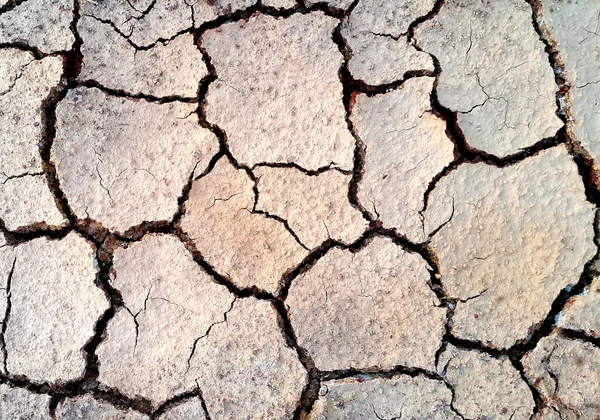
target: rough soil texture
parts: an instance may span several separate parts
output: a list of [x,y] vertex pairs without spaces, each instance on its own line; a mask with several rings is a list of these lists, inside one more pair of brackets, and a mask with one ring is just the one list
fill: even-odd
[[600,419],[600,103],[600,4],[595,0],[0,0],[0,420],[423,419],[522,420]]

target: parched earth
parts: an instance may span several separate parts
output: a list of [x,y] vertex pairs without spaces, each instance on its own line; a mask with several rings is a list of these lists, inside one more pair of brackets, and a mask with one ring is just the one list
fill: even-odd
[[0,0],[0,419],[187,420],[218,419],[600,419],[600,413],[600,132],[600,3],[596,0],[79,0]]

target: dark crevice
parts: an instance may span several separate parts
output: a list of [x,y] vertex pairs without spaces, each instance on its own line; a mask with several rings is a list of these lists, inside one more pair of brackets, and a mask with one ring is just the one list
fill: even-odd
[[[435,17],[444,5],[445,0],[437,0],[431,12],[411,24],[411,28],[409,32],[409,40],[417,50],[429,54],[434,64],[434,72],[435,80],[431,95],[431,106],[434,114],[446,121],[446,134],[455,146],[455,161],[457,166],[463,163],[484,163],[502,168],[513,165],[538,154],[542,151],[567,142],[566,131],[564,127],[554,136],[543,139],[533,145],[523,148],[517,152],[502,157],[471,147],[458,123],[458,112],[451,110],[440,103],[438,96],[438,88],[440,76],[443,70],[437,57],[424,50],[418,45],[418,41],[415,37],[415,32],[419,24]],[[438,180],[442,177],[437,176]]]
[[401,366],[402,365],[387,369],[383,369],[379,367],[363,368],[359,369],[355,368],[350,368],[341,370],[327,371],[320,371],[320,381],[327,381],[345,379],[355,377],[384,378],[389,379],[396,377],[394,376],[403,375],[414,377],[424,377],[432,380],[444,382],[444,378],[439,373],[415,367]]
[[41,223],[37,223],[32,225],[18,228],[14,230],[8,230],[5,225],[2,219],[0,219],[0,231],[4,236],[5,240],[8,245],[15,246],[35,239],[44,237],[50,239],[62,239],[73,230],[71,226],[69,226],[58,228]]
[[340,18],[340,23],[337,25],[332,34],[332,39],[338,48],[343,57],[343,61],[338,73],[339,79],[342,85],[342,100],[345,111],[345,120],[349,131],[355,139],[355,148],[353,160],[354,161],[351,181],[349,182],[348,197],[350,204],[355,208],[360,211],[364,218],[370,222],[376,219],[362,205],[358,198],[359,190],[359,186],[365,172],[366,146],[360,137],[352,119],[352,112],[356,97],[362,89],[369,90],[368,86],[362,82],[355,80],[351,74],[349,67],[349,62],[352,57],[352,51],[346,40],[342,35],[342,30],[352,12],[357,5],[359,0],[354,0],[348,8]]
[[[15,49],[31,53],[35,59],[41,59],[49,55],[42,52],[42,51],[35,47],[29,45],[25,42],[21,41],[13,41],[11,42],[0,42],[0,49]],[[59,52],[51,55],[60,55],[64,54],[64,52]]]
[[14,274],[17,258],[16,260],[16,256],[13,260],[10,272],[8,274],[6,282],[6,286],[4,292],[6,296],[6,305],[5,312],[3,315],[2,324],[0,332],[0,345],[2,350],[3,358],[3,364],[4,372],[8,373],[7,362],[8,357],[5,336],[8,324],[10,317],[12,304],[11,295],[11,291],[12,279]]
[[157,419],[166,412],[171,409],[179,405],[184,404],[188,401],[195,399],[199,399],[202,405],[205,412],[206,419],[210,420],[204,399],[201,391],[199,387],[194,389],[177,395],[171,398],[162,404],[149,416],[151,420]]
[[0,7],[0,15],[1,15],[14,9],[20,5],[21,4],[27,1],[28,0],[8,0],[7,3]]
[[552,303],[551,308],[546,317],[537,325],[531,328],[530,332],[526,338],[515,343],[508,351],[511,358],[520,359],[529,351],[534,349],[542,338],[548,336],[555,328],[558,315],[563,311],[569,299],[582,293],[591,283],[597,274],[594,268],[595,263],[600,257],[600,252],[598,240],[600,236],[599,228],[600,224],[600,213],[596,212],[595,217],[594,229],[595,237],[594,242],[596,246],[596,253],[592,259],[585,264],[583,272],[580,277],[579,281],[574,285],[569,285],[562,289],[561,291]]
[[444,301],[446,297],[438,277],[437,259],[432,250],[428,244],[417,244],[410,241],[404,236],[399,234],[394,229],[387,229],[382,226],[380,222],[373,222],[370,226],[355,242],[348,244],[331,239],[326,240],[319,246],[313,249],[304,259],[301,263],[287,273],[282,276],[279,286],[275,294],[278,300],[284,301],[287,297],[291,285],[294,280],[310,269],[324,256],[333,248],[336,248],[353,252],[358,252],[367,246],[373,238],[378,236],[390,238],[394,243],[410,253],[417,253],[429,264],[433,271],[435,279],[432,280],[431,287],[437,297]]
[[261,162],[253,165],[250,169],[254,170],[257,168],[263,167],[274,168],[292,168],[297,170],[308,176],[317,176],[323,173],[330,171],[336,171],[341,173],[345,175],[351,175],[352,171],[345,170],[340,168],[336,166],[333,162],[328,165],[322,167],[315,170],[306,169],[302,167],[294,162],[279,162],[275,163],[265,162]]
[[600,181],[597,174],[598,165],[588,151],[583,147],[573,132],[571,122],[576,120],[572,113],[572,96],[573,86],[569,78],[561,53],[558,49],[558,44],[543,22],[543,5],[541,0],[525,0],[532,8],[532,24],[540,40],[544,44],[549,63],[553,71],[557,88],[556,95],[557,115],[566,125],[566,129],[563,134],[564,140],[577,166],[585,186],[587,199],[596,205],[600,207]]
[[368,96],[384,95],[393,90],[399,89],[408,80],[421,77],[435,77],[435,72],[430,70],[410,70],[405,72],[400,79],[390,82],[377,85],[372,85],[365,82],[350,75],[349,78],[345,80],[345,84],[351,92],[355,94],[362,93]]
[[194,241],[185,233],[179,230],[176,235],[184,244],[190,253],[191,253],[194,260],[207,274],[209,274],[216,283],[224,286],[236,297],[241,298],[254,297],[261,300],[267,300],[272,301],[276,299],[272,294],[255,286],[249,287],[239,287],[230,279],[225,277],[220,274],[205,260],[200,252],[196,247]]
[[302,419],[310,412],[314,403],[318,397],[318,393],[320,385],[319,373],[308,351],[299,345],[290,320],[290,316],[286,305],[283,301],[274,300],[272,304],[278,315],[278,323],[287,346],[295,350],[300,361],[307,373],[307,381],[302,391],[301,396],[293,415],[293,419],[297,420]]
[[[310,252],[310,248],[309,248],[303,243],[299,237],[290,226],[287,220],[279,216],[275,215],[263,210],[258,210],[254,209],[250,212],[253,214],[261,215],[267,218],[275,220],[280,223],[284,225],[285,228],[298,244],[307,251]],[[258,198],[258,193],[257,196]]]
[[408,42],[414,45],[415,41],[415,31],[419,25],[436,17],[442,8],[445,4],[445,0],[436,0],[431,10],[426,14],[422,16],[411,22],[408,28],[406,36],[407,36]]
[[509,357],[513,367],[518,371],[521,379],[528,387],[531,393],[534,403],[534,408],[532,418],[536,418],[541,412],[545,405],[543,398],[539,390],[535,387],[533,382],[529,378],[526,374],[522,363],[521,359],[517,359],[512,357]]
[[566,124],[571,117],[571,95],[572,87],[567,77],[567,75],[561,55],[557,48],[557,43],[553,40],[551,35],[545,26],[541,23],[543,19],[543,8],[541,0],[524,0],[530,5],[532,12],[532,25],[544,47],[550,65],[554,74],[556,84],[558,88],[556,94],[557,116]]
[[69,84],[69,88],[73,89],[78,87],[95,88],[110,96],[123,98],[136,99],[142,99],[154,103],[163,104],[172,102],[195,103],[197,102],[197,98],[193,97],[185,97],[173,95],[174,96],[163,96],[159,97],[138,92],[139,93],[133,93],[120,89],[115,89],[107,87],[94,80],[88,80],[90,79],[82,81],[75,81]]
[[561,128],[555,136],[543,139],[531,146],[523,148],[519,151],[503,157],[499,157],[495,155],[477,149],[470,146],[458,122],[458,113],[447,108],[441,104],[438,98],[437,90],[439,82],[439,76],[442,70],[439,61],[433,55],[432,57],[437,74],[431,96],[431,106],[434,114],[446,121],[446,134],[455,146],[455,159],[458,164],[465,163],[483,163],[501,168],[507,167],[518,163],[526,159],[536,155],[547,149],[566,143],[565,133],[566,131],[565,127]]
[[559,336],[573,340],[577,340],[585,342],[590,344],[600,349],[600,337],[591,334],[585,331],[565,328],[557,328],[556,332],[557,332]]

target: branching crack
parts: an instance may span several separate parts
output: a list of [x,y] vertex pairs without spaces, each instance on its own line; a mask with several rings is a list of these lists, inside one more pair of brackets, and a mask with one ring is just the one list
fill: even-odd
[[214,326],[220,324],[227,323],[227,316],[229,312],[233,309],[235,303],[238,298],[236,296],[231,302],[230,307],[223,314],[223,319],[215,322],[210,325],[202,336],[197,337],[194,341],[190,354],[187,361],[187,365],[186,374],[191,367],[191,361],[194,356],[197,346],[198,342],[202,339],[208,337],[211,331]]

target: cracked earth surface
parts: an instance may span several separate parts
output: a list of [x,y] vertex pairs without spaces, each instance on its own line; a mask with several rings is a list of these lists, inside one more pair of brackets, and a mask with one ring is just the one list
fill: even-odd
[[178,420],[233,419],[600,419],[600,24],[600,4],[595,0],[0,0],[0,419]]

